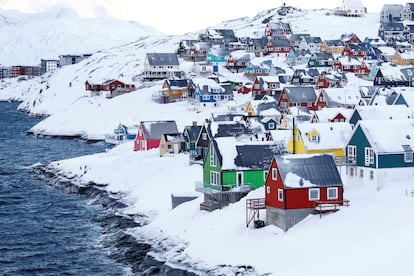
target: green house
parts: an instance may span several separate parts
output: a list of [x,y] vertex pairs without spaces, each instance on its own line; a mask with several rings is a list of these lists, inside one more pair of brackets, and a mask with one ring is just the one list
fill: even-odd
[[266,180],[268,169],[274,156],[285,152],[285,148],[283,144],[279,142],[267,142],[246,140],[240,141],[233,137],[220,137],[212,140],[209,147],[203,166],[203,182],[196,187],[196,190],[204,193],[204,201],[200,206],[201,209],[208,210],[213,210],[237,201],[244,196],[250,191],[263,186]]
[[387,183],[391,183],[413,177],[414,173],[413,151],[414,147],[414,120],[410,119],[398,120],[360,120],[355,127],[350,139],[347,144],[346,154],[347,156],[347,176],[351,183],[357,183],[366,184],[373,183],[376,188],[380,189]]

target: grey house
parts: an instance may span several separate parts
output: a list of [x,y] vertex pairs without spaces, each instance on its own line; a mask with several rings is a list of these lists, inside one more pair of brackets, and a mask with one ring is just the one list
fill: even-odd
[[151,80],[158,80],[168,78],[175,79],[179,79],[184,77],[184,73],[180,70],[180,66],[177,54],[175,53],[147,53],[144,63],[144,70],[143,75],[144,79]]

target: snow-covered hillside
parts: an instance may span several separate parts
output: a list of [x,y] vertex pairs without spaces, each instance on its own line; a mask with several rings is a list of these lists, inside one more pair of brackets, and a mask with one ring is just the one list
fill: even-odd
[[66,54],[88,54],[118,46],[137,40],[145,36],[164,36],[163,34],[148,26],[143,25],[133,21],[126,21],[115,19],[109,17],[85,19],[78,16],[75,11],[67,7],[55,6],[41,13],[29,14],[22,13],[14,10],[0,10],[0,31],[1,35],[0,44],[0,64],[4,66],[17,65],[36,65],[40,64],[40,59],[57,59],[59,55]]
[[[119,79],[127,83],[134,82],[137,87],[144,85],[136,76],[142,72],[146,52],[175,52],[181,39],[192,39],[198,37],[199,32],[195,32],[183,37],[173,37],[157,36],[157,34],[136,36],[136,41],[122,46],[99,52],[78,64],[62,68],[51,75],[35,82],[30,82],[16,86],[12,85],[5,87],[0,95],[0,99],[6,99],[14,94],[26,94],[21,98],[25,98],[19,108],[33,114],[51,116],[34,128],[35,132],[60,135],[72,135],[81,133],[90,138],[101,137],[120,122],[129,122],[133,120],[151,119],[146,116],[142,116],[137,107],[139,103],[124,106],[121,112],[112,113],[106,127],[102,127],[99,133],[89,131],[101,123],[100,108],[124,100],[118,99],[105,100],[98,98],[88,98],[84,86],[86,80],[93,83],[108,79]],[[256,37],[263,35],[265,22],[282,20],[291,23],[294,33],[309,33],[314,36],[319,36],[323,39],[339,38],[341,34],[355,32],[362,40],[366,37],[376,37],[378,26],[378,14],[369,14],[361,18],[350,18],[335,16],[331,10],[301,10],[293,8],[286,16],[280,16],[277,9],[262,12],[251,18],[244,18],[224,22],[213,28],[232,28],[239,37],[247,36]],[[121,96],[135,98],[144,93],[152,94],[160,88],[160,83],[154,83],[152,88],[145,90],[138,89],[133,95]],[[81,108],[76,105],[84,105],[86,101],[89,105],[87,116],[89,120],[79,119]],[[187,72],[191,71],[192,63],[181,60],[179,65],[183,71]],[[281,59],[274,59],[274,64],[287,68],[286,63]],[[157,111],[172,109],[170,105],[157,105]],[[229,74],[223,67],[219,73]],[[229,78],[239,78],[234,74],[230,74]],[[65,116],[56,114],[65,111]]]

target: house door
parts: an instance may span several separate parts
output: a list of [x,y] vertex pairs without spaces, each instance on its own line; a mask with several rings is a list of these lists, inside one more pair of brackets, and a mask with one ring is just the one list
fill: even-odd
[[177,144],[175,144],[173,145],[174,149],[174,154],[178,154],[179,152],[179,145]]
[[140,150],[146,150],[146,141],[144,140],[140,140]]
[[237,180],[236,185],[237,183],[237,187],[239,187],[243,185],[243,172],[237,172],[236,176]]

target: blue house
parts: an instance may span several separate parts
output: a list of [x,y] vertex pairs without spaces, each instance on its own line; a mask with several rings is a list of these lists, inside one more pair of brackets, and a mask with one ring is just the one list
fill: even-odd
[[115,128],[112,134],[109,134],[105,135],[105,143],[110,144],[117,145],[125,142],[129,140],[134,140],[136,137],[137,130],[137,126],[130,128],[122,124],[119,124],[117,128]]
[[225,102],[233,99],[233,93],[232,89],[231,84],[220,84],[215,81],[211,79],[203,78],[193,78],[192,81],[195,86],[194,98],[195,102],[205,105],[209,103],[216,105],[221,102]]
[[347,151],[346,153],[348,166],[347,169],[348,183],[359,183],[364,185],[368,185],[372,184],[378,191],[383,188],[385,184],[390,185],[394,182],[412,177],[414,176],[414,164],[413,160],[414,138],[414,120],[410,119],[402,120],[377,120],[359,121],[354,130],[347,144]]

